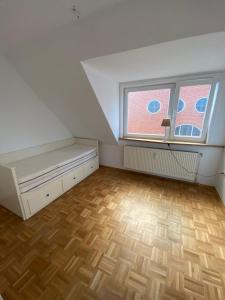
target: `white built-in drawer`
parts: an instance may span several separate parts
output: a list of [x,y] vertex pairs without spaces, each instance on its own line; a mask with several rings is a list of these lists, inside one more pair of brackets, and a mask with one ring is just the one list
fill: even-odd
[[57,198],[63,193],[62,184],[62,180],[60,179],[52,182],[34,190],[23,194],[21,195],[25,212],[26,216],[27,217],[28,217],[39,211],[41,209]]
[[67,191],[77,184],[83,179],[84,175],[84,173],[83,166],[74,169],[68,173],[64,175],[62,179],[63,185],[63,191],[65,192]]
[[98,156],[96,157],[93,159],[92,159],[85,164],[84,167],[84,173],[85,177],[89,176],[91,174],[99,168],[99,163]]
[[28,218],[50,203],[54,200],[77,184],[92,173],[99,168],[99,161],[97,156],[96,158],[92,159],[86,163],[72,170],[60,178],[45,185],[41,187],[25,193],[21,195],[22,200],[26,218]]

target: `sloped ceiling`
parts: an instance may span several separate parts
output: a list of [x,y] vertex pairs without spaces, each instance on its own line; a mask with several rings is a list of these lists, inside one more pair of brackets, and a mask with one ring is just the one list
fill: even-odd
[[207,34],[158,44],[146,47],[114,54],[86,60],[82,63],[90,70],[100,73],[114,81],[119,82],[125,82],[138,80],[151,79],[205,72],[220,71],[225,71],[225,31],[223,32]]
[[119,136],[119,85],[116,80],[111,78],[111,76],[107,76],[104,72],[99,72],[98,68],[92,68],[88,62],[81,62],[84,69],[98,101],[103,111],[116,140],[118,140]]
[[47,34],[52,30],[64,25],[71,23],[72,21],[77,22],[73,17],[71,9],[74,3],[78,9],[79,7],[80,19],[82,20],[94,14],[107,8],[111,8],[113,5],[126,0],[51,0],[22,0],[18,1],[12,0],[0,0],[0,39],[5,42],[0,44],[3,48],[5,43],[11,46],[11,47],[28,41],[33,38],[37,38]]
[[[75,136],[95,137],[106,143],[116,143],[115,135],[100,104],[97,100],[95,94],[81,65],[81,61],[100,56],[147,46],[167,41],[213,32],[225,31],[225,20],[224,16],[225,6],[224,0],[188,0],[170,0],[166,1],[162,0],[131,0],[120,2],[109,9],[102,10],[74,24],[67,24],[40,36],[30,37],[22,43],[5,43],[4,53],[24,79],[36,93]],[[46,2],[42,2],[43,10]]]
[[[82,63],[85,71],[104,113],[113,132],[115,137],[119,138],[119,97],[118,93],[119,89],[119,83],[141,80],[171,77],[181,75],[193,74],[207,72],[212,72],[225,71],[225,32],[221,32],[197,36],[159,44],[133,50],[87,60]],[[224,104],[217,113],[217,120],[223,119],[224,109]],[[224,132],[221,131],[221,138],[219,139],[220,132],[216,134],[218,140],[224,141]]]

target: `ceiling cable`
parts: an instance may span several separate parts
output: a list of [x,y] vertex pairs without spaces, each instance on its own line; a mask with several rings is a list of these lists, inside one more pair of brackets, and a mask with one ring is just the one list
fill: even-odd
[[80,13],[79,9],[78,9],[76,4],[73,4],[72,7],[72,12],[73,22],[74,22],[80,19]]

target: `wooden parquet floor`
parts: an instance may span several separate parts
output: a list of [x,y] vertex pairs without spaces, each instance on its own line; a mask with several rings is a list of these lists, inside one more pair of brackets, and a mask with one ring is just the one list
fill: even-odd
[[185,299],[191,300],[210,299],[225,299],[225,210],[214,189],[197,185],[172,181],[124,171],[101,167],[98,171],[26,222],[0,207],[0,292],[4,299],[16,300],[50,300],[105,299],[109,300],[124,299],[128,300]]

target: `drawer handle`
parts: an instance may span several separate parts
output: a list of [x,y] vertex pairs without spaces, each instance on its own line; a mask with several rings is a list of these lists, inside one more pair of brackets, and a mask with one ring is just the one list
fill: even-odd
[[47,195],[46,193],[46,197],[49,197],[50,196],[49,192]]

